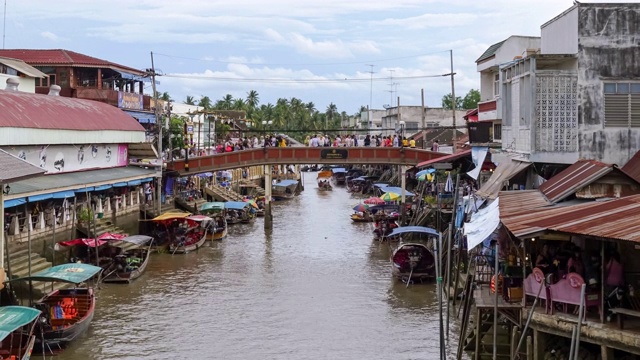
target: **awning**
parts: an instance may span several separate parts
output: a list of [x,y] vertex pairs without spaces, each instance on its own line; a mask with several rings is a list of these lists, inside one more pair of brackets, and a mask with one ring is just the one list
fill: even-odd
[[114,184],[113,183],[113,187],[124,187],[128,186],[128,183],[126,182],[119,182]]
[[142,183],[150,182],[153,181],[153,178],[149,177],[151,178],[146,178],[141,180]]
[[125,112],[133,117],[138,120],[139,123],[148,123],[155,124],[156,122],[156,118],[154,113],[150,113],[138,111],[124,110]]
[[13,199],[4,201],[4,205],[5,209],[8,208],[17,206],[25,204],[27,202],[25,198],[20,198],[16,199]]
[[493,233],[500,223],[499,199],[497,199],[486,207],[473,214],[470,222],[464,224],[464,233],[467,237],[467,251],[470,251],[485,240]]
[[113,186],[111,185],[101,185],[96,187],[95,186],[94,191],[101,191],[109,189]]
[[128,185],[131,186],[136,186],[141,185],[142,181],[140,180],[135,180],[127,182]]
[[60,199],[71,198],[75,197],[75,192],[73,191],[60,191],[62,192],[57,192],[52,194],[52,198],[56,199]]
[[415,166],[419,168],[428,166],[436,163],[440,163],[452,161],[465,157],[467,157],[471,158],[471,149],[463,151],[457,153],[444,156],[440,157],[436,159],[428,160],[420,163]]
[[89,192],[94,190],[94,187],[88,187],[84,188],[75,190],[75,193],[82,193]]
[[47,75],[30,65],[21,60],[8,58],[4,57],[0,57],[0,64],[13,68],[19,72],[31,77],[38,78],[42,78],[47,77]]
[[533,163],[511,159],[511,161],[505,161],[499,164],[489,179],[476,193],[479,196],[483,198],[496,199],[500,191],[503,190],[504,183],[529,167]]
[[115,69],[111,68],[113,70],[121,75],[122,79],[139,81],[148,82],[150,81],[150,78],[135,74],[131,74],[131,73]]
[[28,201],[30,202],[34,202],[51,199],[53,198],[53,194],[49,193],[51,194],[45,194],[30,196],[28,197]]

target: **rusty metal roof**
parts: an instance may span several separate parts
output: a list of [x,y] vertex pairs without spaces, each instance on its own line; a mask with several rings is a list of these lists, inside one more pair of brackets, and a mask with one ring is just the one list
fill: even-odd
[[10,58],[19,59],[33,66],[59,66],[82,67],[107,68],[129,72],[135,75],[143,76],[146,73],[144,71],[115,63],[64,49],[1,49],[0,56],[4,56]]
[[487,182],[486,181],[476,193],[479,196],[486,199],[496,199],[499,193],[504,188],[504,183],[529,167],[531,163],[514,159],[510,159],[499,164]]
[[3,150],[0,150],[0,184],[9,183],[44,175],[45,169],[40,168],[30,163],[8,153]]
[[145,131],[143,127],[131,116],[116,107],[103,103],[95,101],[13,91],[0,90],[0,128],[5,127],[49,129],[79,130],[92,131],[107,130],[130,131]]
[[[542,184],[539,188],[549,201],[556,203],[575,193],[580,189],[594,182],[613,171],[622,171],[614,165],[607,164],[593,160],[579,160],[547,181]],[[634,180],[631,176],[624,174]]]
[[532,210],[550,206],[552,205],[539,190],[515,190],[513,191],[501,191],[498,196],[500,200],[499,206],[501,215],[511,216],[522,213],[527,213]]
[[629,176],[633,177],[635,180],[640,182],[640,151],[638,151],[622,168],[622,170],[626,172]]
[[545,231],[552,231],[580,235],[629,241],[640,242],[640,200],[640,194],[607,201],[595,201],[569,206],[555,206],[531,211],[510,216],[501,212],[501,221],[515,236],[522,237]]
[[422,162],[416,165],[417,168],[423,167],[437,163],[441,163],[456,160],[465,157],[471,157],[471,149],[463,151],[453,154],[446,155],[438,158]]

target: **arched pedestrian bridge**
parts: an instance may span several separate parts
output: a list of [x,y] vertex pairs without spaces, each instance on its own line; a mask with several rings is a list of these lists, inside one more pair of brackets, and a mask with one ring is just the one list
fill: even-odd
[[166,162],[167,169],[176,171],[181,174],[208,172],[246,167],[265,165],[300,164],[333,164],[360,165],[364,164],[373,165],[396,165],[415,166],[422,162],[439,158],[447,155],[447,154],[412,148],[386,147],[266,147],[198,157],[188,157],[188,170],[185,170],[185,159],[176,159],[172,162]]

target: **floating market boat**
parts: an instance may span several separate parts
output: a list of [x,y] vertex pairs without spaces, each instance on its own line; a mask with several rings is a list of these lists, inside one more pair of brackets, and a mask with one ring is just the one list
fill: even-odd
[[336,185],[345,185],[346,181],[347,170],[344,168],[332,168],[332,173],[333,179]]
[[36,320],[41,316],[41,311],[33,308],[20,306],[5,306],[0,308],[0,359],[19,360],[30,360],[35,341],[34,329],[36,325]]
[[225,206],[227,217],[227,224],[247,223],[252,222],[255,218],[255,210],[252,205],[248,202],[236,201],[225,202]]
[[433,239],[441,235],[435,230],[427,227],[417,226],[408,226],[394,229],[388,237],[399,237],[404,234],[412,234],[412,236],[423,237],[427,238],[425,242],[414,242],[400,243],[398,247],[393,251],[391,258],[393,276],[405,282],[421,281],[419,282],[431,281],[435,278],[436,272],[434,255],[428,245],[430,241],[433,245]]
[[214,222],[214,230],[207,233],[207,240],[222,240],[227,236],[228,230],[226,218],[225,203],[223,202],[207,202],[202,205],[200,209],[200,214],[208,216],[212,218]]
[[172,254],[184,254],[198,249],[203,246],[207,238],[207,234],[210,230],[213,231],[213,219],[207,216],[201,215],[193,215],[185,218],[182,222],[178,224],[174,232],[174,236],[172,240],[169,244],[169,252]]
[[95,309],[95,303],[94,288],[85,286],[77,287],[101,272],[103,268],[92,265],[80,263],[72,263],[55,266],[39,272],[30,276],[11,280],[10,282],[25,281],[60,282],[75,284],[74,288],[56,290],[46,295],[35,303],[34,307],[42,311],[44,320],[38,322],[44,343],[40,337],[36,337],[34,352],[39,353],[44,349],[45,353],[54,354],[62,350],[71,342],[87,330],[93,318]]
[[151,248],[153,241],[152,237],[144,235],[133,235],[114,242],[111,246],[119,248],[122,250],[119,254],[115,256],[114,260],[111,266],[105,270],[106,275],[102,281],[106,283],[129,283],[138,278],[144,273],[150,258]]
[[330,171],[320,171],[317,176],[318,189],[322,191],[330,191],[334,189],[330,183],[333,173]]
[[292,180],[286,179],[288,180],[283,180],[278,182],[272,186],[272,197],[274,201],[280,200],[291,199],[296,195],[297,190],[299,182],[298,180]]

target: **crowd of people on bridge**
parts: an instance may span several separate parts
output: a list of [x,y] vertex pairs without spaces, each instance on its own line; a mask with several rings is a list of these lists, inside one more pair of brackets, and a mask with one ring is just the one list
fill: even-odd
[[[394,135],[383,136],[381,135],[366,135],[363,139],[359,139],[357,135],[343,135],[345,136],[336,135],[333,139],[329,136],[319,135],[315,134],[315,135],[306,137],[304,144],[311,147],[355,147],[359,146],[370,147],[407,147],[414,148],[416,147],[416,143],[415,139],[402,136]],[[437,139],[432,146],[432,151],[438,151],[439,147]]]

